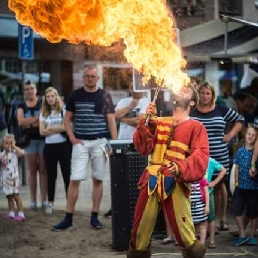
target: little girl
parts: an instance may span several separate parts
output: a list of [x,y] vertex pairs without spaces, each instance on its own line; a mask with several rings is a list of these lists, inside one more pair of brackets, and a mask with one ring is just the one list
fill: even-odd
[[193,222],[194,223],[196,232],[200,232],[200,243],[205,244],[207,229],[207,222],[209,210],[209,197],[208,184],[207,180],[204,178],[199,181],[191,184],[191,193],[190,197],[191,203],[191,211]]
[[[18,161],[18,157],[25,154],[23,150],[16,146],[15,147],[15,142],[14,135],[8,134],[3,137],[2,146],[3,150],[0,155],[1,163],[1,170],[2,184],[3,192],[6,196],[8,201],[8,207],[9,211],[4,217],[7,219],[13,219],[17,221],[24,221],[25,217],[23,212],[22,203],[19,193],[19,180]],[[14,200],[18,208],[18,214],[16,217],[14,211],[15,207],[14,206]]]

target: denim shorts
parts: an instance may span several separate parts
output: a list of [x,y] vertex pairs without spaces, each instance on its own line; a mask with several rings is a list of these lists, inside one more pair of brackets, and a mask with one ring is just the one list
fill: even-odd
[[43,153],[43,149],[45,144],[45,141],[41,139],[37,140],[30,140],[30,144],[26,147],[24,149],[25,153],[28,154],[41,154]]
[[85,179],[88,166],[89,161],[91,165],[91,173],[92,177],[98,180],[103,181],[105,174],[106,170],[107,158],[104,153],[103,148],[108,142],[106,138],[101,138],[94,140],[83,140],[81,144],[77,144],[73,145],[72,151],[71,166],[71,175],[70,180],[80,181]]

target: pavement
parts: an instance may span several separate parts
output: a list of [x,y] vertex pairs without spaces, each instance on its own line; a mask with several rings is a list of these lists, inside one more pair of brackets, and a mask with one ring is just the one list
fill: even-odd
[[[79,197],[76,205],[75,210],[80,211],[91,211],[91,207],[92,203],[91,198],[92,186],[92,182],[90,172],[90,168],[86,174],[85,180],[80,183],[79,193]],[[59,167],[57,182],[56,183],[56,189],[55,200],[54,205],[56,210],[65,210],[66,206],[66,198],[63,181],[60,169]],[[110,192],[111,192],[110,185],[110,177],[108,167],[106,173],[106,174],[103,186],[104,187],[103,192],[103,197],[101,207],[101,211],[105,212],[110,209],[111,205],[110,201],[111,197]],[[23,185],[25,186],[21,186],[21,191],[20,193],[22,200],[24,208],[28,208],[30,204],[30,194],[28,185]],[[5,196],[2,194],[0,194],[0,207],[2,208],[7,207],[7,202]],[[37,193],[37,203],[38,207],[41,207],[41,202],[39,188],[38,186]],[[23,176],[20,170],[21,177]],[[26,182],[27,174],[26,176],[25,180]]]
[[[217,249],[207,249],[206,257],[217,257],[221,258],[234,257],[258,257],[258,246],[252,246],[234,247],[233,244],[235,240],[229,233],[228,231],[225,231],[216,236]],[[89,171],[85,180],[81,182],[79,193],[79,197],[76,205],[75,210],[80,211],[87,213],[91,212],[91,199],[92,183]],[[178,247],[171,245],[162,245],[160,240],[152,240],[152,257],[161,258],[182,257]],[[59,170],[58,177],[56,187],[55,206],[55,210],[65,210],[66,205],[66,201],[64,188],[61,173]],[[104,182],[104,190],[100,214],[102,214],[109,210],[111,206],[110,185],[110,178],[109,171],[107,168],[106,176]],[[24,207],[29,207],[30,201],[30,197],[28,185],[21,186],[21,195]],[[126,258],[125,253],[119,253],[114,250],[114,252],[103,253],[100,258],[106,258],[121,257]],[[0,208],[7,208],[7,202],[5,196],[2,194],[0,194]],[[236,230],[236,226],[232,217],[229,215],[228,221],[230,225],[230,230]],[[41,205],[39,197],[39,192],[38,195],[38,206]]]

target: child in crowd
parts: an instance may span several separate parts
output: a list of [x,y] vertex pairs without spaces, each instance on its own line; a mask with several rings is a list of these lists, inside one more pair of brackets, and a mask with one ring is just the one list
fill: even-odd
[[168,244],[176,243],[177,244],[176,240],[175,239],[174,233],[172,227],[169,222],[166,216],[165,217],[165,221],[166,231],[167,237],[162,240],[161,244],[165,245]]
[[[255,232],[257,222],[258,212],[258,206],[257,202],[258,198],[258,177],[256,173],[251,173],[250,166],[254,148],[254,144],[257,138],[257,129],[252,125],[248,125],[245,136],[245,144],[243,147],[239,148],[235,156],[234,164],[236,164],[235,173],[235,185],[236,187],[233,196],[232,212],[235,217],[239,232],[239,236],[235,242],[235,245],[238,246],[245,244],[250,245],[256,245]],[[245,210],[246,212],[246,217],[250,218],[251,226],[251,230],[248,236],[246,233],[246,230],[242,215]]]
[[[210,157],[209,160],[207,170],[205,177],[207,179],[209,188],[209,208],[208,221],[209,239],[209,243],[208,248],[212,249],[216,248],[215,235],[215,218],[216,220],[215,213],[215,209],[214,196],[213,192],[214,190],[214,186],[218,184],[224,177],[226,173],[226,169],[218,162],[214,159]],[[212,179],[214,172],[219,172],[219,173],[215,180],[212,181]]]
[[[9,211],[4,217],[7,219],[13,219],[17,221],[24,221],[25,217],[23,211],[22,202],[19,193],[19,183],[18,158],[19,156],[23,156],[25,154],[24,151],[15,145],[15,140],[14,135],[7,134],[3,137],[2,146],[3,150],[0,155],[1,163],[1,170],[2,184],[3,192],[6,196],[8,201],[8,207]],[[18,209],[18,215],[15,217],[15,213],[14,200]]]
[[207,180],[204,178],[199,181],[191,184],[191,193],[190,197],[191,203],[191,211],[193,222],[195,226],[196,233],[200,231],[200,243],[205,244],[206,237],[207,231],[207,221],[209,210],[209,197],[208,184]]

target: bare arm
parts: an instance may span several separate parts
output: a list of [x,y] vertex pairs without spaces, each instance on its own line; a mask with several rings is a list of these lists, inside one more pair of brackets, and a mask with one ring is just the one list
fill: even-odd
[[216,185],[222,180],[226,173],[226,169],[223,167],[222,167],[219,174],[218,175],[215,180],[214,180],[209,183],[209,187],[214,187]]
[[33,117],[29,117],[25,118],[24,116],[24,112],[23,109],[19,108],[18,109],[17,114],[17,118],[19,126],[21,126],[23,128],[27,128],[34,124],[35,123],[39,121],[39,118],[35,116]]
[[254,168],[252,167],[256,168],[254,167],[256,162],[257,162],[258,156],[258,139],[257,137],[255,144],[251,163],[252,164],[251,167]]
[[113,140],[117,139],[117,128],[115,118],[115,114],[110,114],[112,113],[106,115],[109,131],[111,136],[111,137]]
[[127,106],[123,108],[116,109],[115,112],[115,119],[120,120],[125,117],[126,114],[130,113],[131,110],[135,107],[136,107],[139,101],[138,99],[133,99],[131,103]]
[[25,155],[25,151],[24,150],[20,148],[15,145],[13,145],[12,149],[13,147],[13,151],[14,150],[17,152],[18,156],[24,156]]
[[64,124],[60,125],[55,125],[48,128],[51,132],[57,133],[64,132],[66,130]]
[[50,129],[46,128],[45,123],[42,121],[40,121],[39,127],[40,135],[43,136],[49,136],[54,134],[54,132],[49,130]]
[[138,125],[140,121],[140,117],[136,117],[128,118],[124,117],[126,118],[122,118],[120,121],[128,125],[132,126],[136,126]]
[[232,128],[224,137],[224,141],[227,142],[228,142],[235,136],[240,132],[243,126],[244,125],[240,122],[236,122]]
[[209,190],[208,186],[206,186],[204,187],[205,201],[205,211],[204,209],[205,214],[208,214],[209,212],[210,199],[209,196]]

